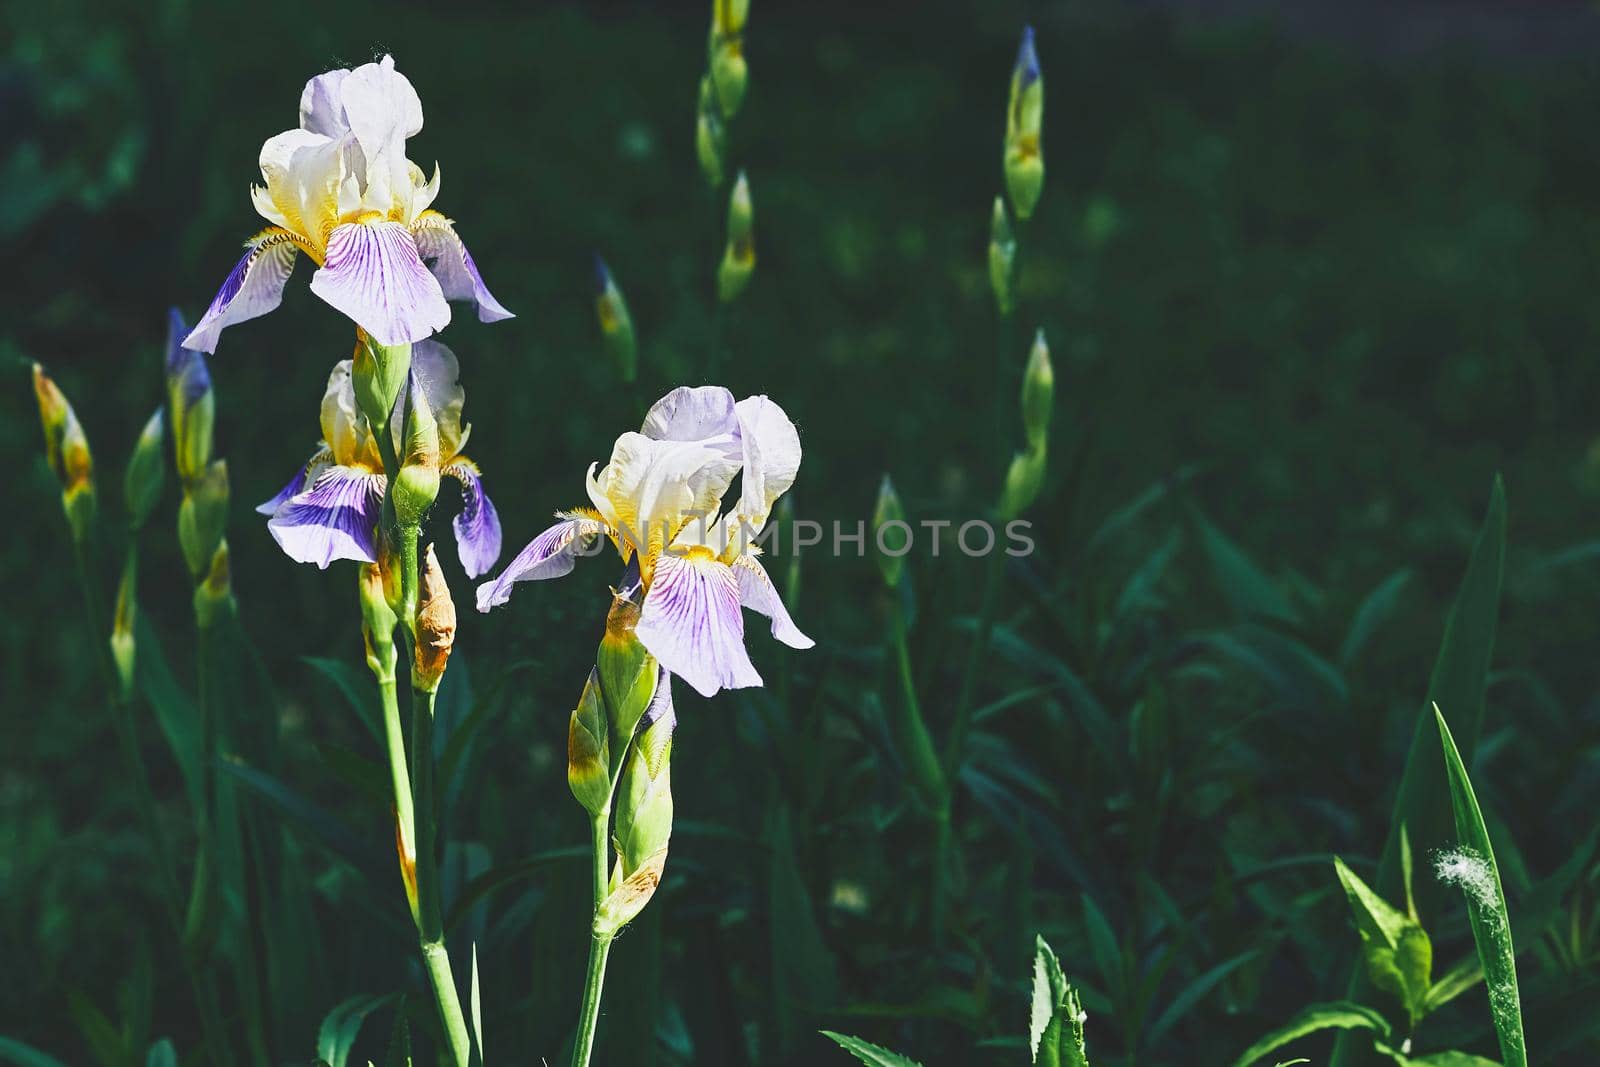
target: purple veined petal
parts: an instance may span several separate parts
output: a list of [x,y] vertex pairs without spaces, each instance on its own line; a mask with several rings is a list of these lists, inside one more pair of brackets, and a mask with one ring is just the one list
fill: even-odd
[[384,490],[383,477],[354,467],[332,466],[322,472],[311,487],[284,503],[268,522],[269,531],[290,559],[325,569],[332,561],[343,559],[369,563],[376,561],[376,538]]
[[263,315],[275,309],[281,302],[283,289],[292,271],[299,246],[297,239],[285,230],[270,228],[248,241],[246,252],[226,279],[209,307],[195,327],[181,342],[181,348],[214,354],[220,333],[225,327]]
[[516,317],[498,301],[488,289],[471,255],[447,218],[436,211],[428,210],[422,212],[411,225],[420,254],[439,284],[446,298],[452,300],[472,301],[476,304],[480,321],[487,323]]
[[753,555],[739,555],[731,565],[738,580],[741,605],[770,618],[772,636],[791,648],[802,649],[814,648],[815,642],[801,631],[792,620],[767,571]]
[[277,494],[254,509],[257,513],[271,518],[291,499],[312,486],[323,471],[332,465],[328,449],[324,448],[316,452],[306,464],[299,468],[283,488]]
[[443,469],[443,473],[459,482],[463,496],[463,509],[452,522],[462,566],[469,578],[476,578],[488,572],[498,559],[502,546],[502,530],[497,512],[483,487],[479,470],[470,460],[459,459]]
[[681,386],[673,390],[652,405],[643,422],[640,432],[646,437],[656,440],[687,441],[707,441],[714,438],[731,437],[738,428],[733,393],[720,386]]
[[563,577],[574,569],[576,555],[587,553],[594,540],[608,530],[603,522],[590,516],[571,513],[558,513],[559,522],[542,532],[522,550],[496,579],[482,584],[477,589],[477,610],[484,613],[509,601],[512,586],[515,582],[542,580]]
[[397,345],[423,340],[449,323],[450,311],[438,283],[421,262],[415,240],[406,226],[395,222],[341,224],[330,233],[326,262],[312,277],[311,288],[314,293],[353,320],[382,345]]
[[678,555],[667,553],[658,560],[636,630],[637,638],[662,666],[708,698],[720,689],[759,686],[764,684],[745,651],[739,585],[731,567],[704,554]]

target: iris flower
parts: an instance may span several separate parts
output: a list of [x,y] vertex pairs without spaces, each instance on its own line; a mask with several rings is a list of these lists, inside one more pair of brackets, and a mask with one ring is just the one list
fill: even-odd
[[212,353],[224,327],[262,315],[277,307],[298,254],[303,252],[319,266],[310,283],[313,292],[356,322],[381,345],[397,345],[425,339],[450,321],[449,300],[473,300],[483,322],[513,317],[489,292],[449,218],[430,208],[440,186],[437,164],[431,179],[405,155],[406,140],[420,131],[423,121],[419,96],[387,55],[380,62],[321,74],[307,83],[300,99],[300,127],[270,138],[262,147],[259,163],[265,186],[252,186],[253,206],[271,225],[245,242],[247,249],[182,347]]
[[[268,530],[291,559],[325,568],[336,559],[376,562],[377,535],[386,483],[376,439],[355,398],[350,359],[334,366],[321,405],[322,444],[306,464],[277,495],[255,510],[269,517]],[[471,428],[460,420],[465,392],[458,382],[459,368],[455,356],[442,344],[426,340],[412,347],[412,387],[423,392],[438,424],[442,475],[455,479],[463,493],[463,509],[452,522],[461,563],[470,578],[486,573],[500,557],[501,528],[497,512],[484,490],[478,467],[461,453]],[[401,439],[406,395],[403,390],[391,419],[397,452],[403,452]]]
[[[651,407],[639,432],[618,437],[609,463],[597,474],[592,463],[586,481],[592,507],[557,513],[558,522],[535,538],[497,578],[478,587],[477,608],[483,612],[508,601],[515,582],[560,577],[572,571],[577,554],[587,555],[602,534],[614,544],[644,596],[635,635],[662,666],[707,697],[720,689],[762,685],[745,649],[742,605],[770,618],[772,636],[793,648],[809,648],[815,643],[796,627],[761,562],[753,540],[767,521],[776,500],[793,485],[802,457],[797,430],[780,407],[763,395],[736,402],[728,389],[707,386],[674,390]],[[738,501],[724,512],[723,500],[736,476],[741,479]]]

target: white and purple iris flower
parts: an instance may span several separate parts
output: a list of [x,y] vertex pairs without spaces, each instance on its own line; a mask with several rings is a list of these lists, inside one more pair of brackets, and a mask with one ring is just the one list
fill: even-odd
[[271,225],[247,241],[245,252],[182,347],[213,353],[222,329],[276,309],[298,254],[304,252],[318,267],[310,282],[312,291],[352,320],[385,347],[423,340],[450,322],[449,300],[473,301],[485,323],[513,317],[489,291],[449,219],[430,208],[440,186],[437,163],[431,178],[405,156],[406,140],[420,131],[424,122],[419,96],[388,55],[379,62],[325,73],[308,81],[300,99],[300,126],[265,141],[258,161],[265,185],[252,187],[253,206]]
[[[556,513],[560,521],[536,537],[497,578],[478,587],[477,606],[483,612],[508,601],[515,582],[559,577],[571,572],[578,554],[588,554],[602,534],[610,539],[631,571],[636,564],[644,600],[635,635],[664,668],[707,697],[721,689],[762,685],[744,645],[743,606],[770,618],[772,635],[792,648],[809,648],[815,643],[796,627],[761,562],[754,543],[778,498],[793,485],[802,457],[797,430],[780,407],[763,395],[738,401],[723,387],[676,388],[651,408],[639,432],[624,433],[615,443],[610,461],[597,475],[592,463],[586,480],[591,507]],[[723,498],[737,476],[741,481],[737,503],[724,512]]]
[[[334,560],[376,561],[377,537],[386,483],[381,457],[370,425],[359,409],[354,395],[351,360],[344,360],[333,367],[321,406],[322,443],[307,463],[276,496],[255,509],[269,518],[268,530],[291,559],[325,568]],[[463,495],[463,509],[452,522],[461,564],[469,577],[482,576],[499,560],[502,528],[496,510],[484,490],[478,467],[461,453],[471,428],[460,419],[465,395],[460,383],[456,357],[442,344],[426,340],[412,347],[411,388],[421,390],[434,414],[440,439],[441,474],[458,482]],[[400,437],[405,399],[403,390],[391,419],[397,452],[403,450]]]

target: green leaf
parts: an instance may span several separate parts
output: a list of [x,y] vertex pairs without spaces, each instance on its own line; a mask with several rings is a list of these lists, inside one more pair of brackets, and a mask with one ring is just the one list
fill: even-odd
[[[1036,940],[1029,1034],[1031,1056],[1034,1064],[1043,1063],[1049,1067],[1059,1064],[1060,1025],[1057,1016],[1057,1009],[1065,998],[1067,983],[1056,955],[1041,935]],[[1041,1061],[1041,1046],[1045,1055]]]
[[1426,1012],[1430,1013],[1482,981],[1483,974],[1481,965],[1475,956],[1464,960],[1431,986],[1424,1002]]
[[164,654],[158,634],[142,612],[137,612],[135,623],[135,639],[137,651],[137,678],[140,689],[152,709],[180,770],[191,811],[200,811],[203,805],[202,746],[198,714],[194,703],[176,679]]
[[1252,949],[1214,966],[1196,978],[1183,989],[1152,1026],[1147,1038],[1152,1044],[1184,1017],[1207,994],[1236,969],[1253,960],[1259,953]]
[[175,1048],[170,1039],[162,1038],[151,1045],[146,1056],[145,1067],[178,1067],[179,1061]]
[[1199,511],[1195,510],[1192,517],[1199,532],[1201,545],[1210,563],[1216,583],[1235,613],[1243,618],[1263,618],[1294,624],[1300,621],[1299,614],[1276,584],[1240,547],[1206,519]]
[[481,997],[477,951],[475,941],[472,945],[470,992],[470,1007],[473,1036],[479,1064],[485,1062],[482,1020]]
[[1502,1067],[1498,1063],[1483,1057],[1460,1051],[1451,1050],[1429,1054],[1420,1058],[1413,1058],[1409,1060],[1410,1067]]
[[1092,952],[1101,976],[1113,1000],[1118,999],[1124,988],[1123,959],[1116,936],[1104,914],[1088,894],[1081,894],[1085,923]]
[[1376,940],[1391,950],[1398,949],[1403,931],[1410,921],[1408,917],[1383,899],[1342,862],[1341,858],[1336,857],[1334,863],[1337,875],[1344,890],[1357,927],[1364,939]]
[[825,1030],[821,1033],[855,1056],[860,1062],[871,1067],[922,1067],[917,1062],[910,1059],[858,1038]]
[[32,1047],[10,1038],[0,1037],[0,1062],[10,1063],[22,1067],[66,1067],[62,1062]]
[[1465,893],[1473,934],[1488,991],[1491,1011],[1505,1067],[1527,1067],[1527,1057],[1517,976],[1508,909],[1489,834],[1462,758],[1444,718],[1436,704],[1434,710],[1443,751],[1460,851],[1439,857],[1436,868],[1442,880],[1455,882]]
[[1410,568],[1402,568],[1391,575],[1367,596],[1358,609],[1338,653],[1338,660],[1347,670],[1362,653],[1376,632],[1395,612],[1415,573]]
[[1340,1001],[1310,1006],[1285,1025],[1261,1038],[1234,1061],[1233,1067],[1249,1067],[1266,1054],[1310,1034],[1328,1029],[1366,1030],[1386,1038],[1391,1034],[1389,1025],[1380,1013],[1362,1005],[1346,1001]]
[[365,1020],[375,1011],[396,998],[396,994],[382,995],[363,995],[354,996],[342,1002],[330,1011],[324,1019],[320,1028],[317,1044],[317,1055],[332,1067],[347,1067],[349,1056]]

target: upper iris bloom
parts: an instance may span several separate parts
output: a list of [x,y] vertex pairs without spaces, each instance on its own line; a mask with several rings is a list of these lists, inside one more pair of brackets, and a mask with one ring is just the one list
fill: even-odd
[[448,300],[474,300],[481,322],[513,317],[490,293],[450,220],[429,207],[440,188],[437,164],[431,180],[405,154],[405,141],[419,132],[423,123],[420,99],[387,55],[380,62],[323,74],[308,81],[300,100],[300,127],[266,140],[258,162],[266,186],[252,186],[253,205],[272,224],[245,243],[248,248],[193,331],[182,341],[185,348],[214,353],[221,329],[276,309],[298,253],[303,252],[319,266],[311,281],[312,291],[356,322],[382,346],[423,340],[450,321]]
[[[331,373],[321,407],[322,444],[307,463],[276,496],[255,509],[270,518],[269,531],[290,558],[324,568],[335,559],[376,562],[377,535],[386,483],[382,460],[370,425],[359,409],[354,395],[351,360],[338,362]],[[477,465],[460,453],[471,429],[460,420],[465,394],[458,382],[459,365],[448,347],[426,340],[412,349],[412,386],[424,395],[438,425],[441,473],[459,482],[465,506],[453,522],[460,560],[469,578],[485,574],[499,558],[502,530],[495,508],[484,491]],[[403,390],[391,419],[397,452],[404,450],[400,439],[406,395]]]
[[[793,648],[809,648],[814,644],[792,621],[750,542],[766,522],[776,500],[793,485],[802,457],[797,431],[780,407],[762,395],[736,402],[728,389],[709,387],[678,387],[651,407],[639,432],[618,437],[609,463],[596,476],[594,463],[589,468],[586,490],[594,507],[556,513],[560,521],[536,537],[497,578],[478,587],[477,606],[481,612],[508,601],[514,582],[564,576],[602,533],[612,541],[631,573],[636,565],[644,600],[635,635],[662,666],[707,697],[722,689],[763,684],[746,651],[741,604],[771,618],[773,636]],[[724,513],[722,501],[736,475],[742,476],[738,504]]]

